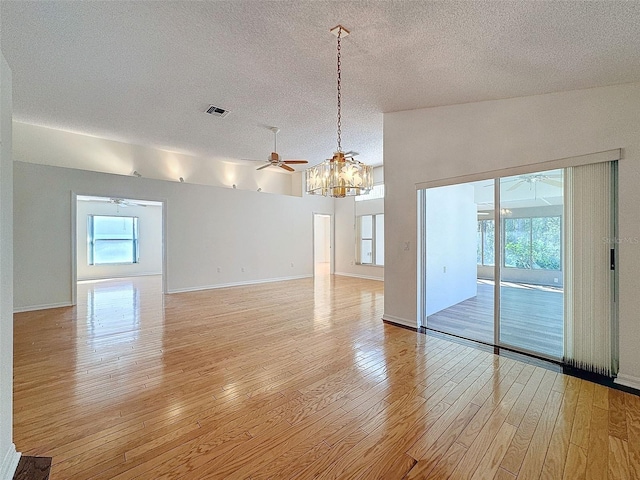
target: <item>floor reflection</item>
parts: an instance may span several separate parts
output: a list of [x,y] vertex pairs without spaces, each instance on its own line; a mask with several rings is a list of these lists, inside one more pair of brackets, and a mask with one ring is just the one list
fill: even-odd
[[86,338],[92,345],[106,340],[110,343],[125,343],[138,339],[140,324],[140,292],[132,280],[124,281],[96,282],[87,282],[84,286],[86,290]]
[[[77,399],[94,403],[118,394],[118,388],[130,381],[132,377],[140,376],[138,362],[143,354],[146,362],[162,359],[162,350],[164,314],[161,276],[146,276],[103,280],[85,281],[78,282],[75,330],[76,341],[75,350],[77,375],[96,375],[103,380],[99,388],[88,388],[80,382],[76,391]],[[158,382],[158,377],[147,376],[149,386]]]

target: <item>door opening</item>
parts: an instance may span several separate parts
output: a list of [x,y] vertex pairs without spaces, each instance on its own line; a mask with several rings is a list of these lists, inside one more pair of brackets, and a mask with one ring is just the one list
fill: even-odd
[[418,193],[419,251],[419,312],[422,327],[575,365],[580,368],[610,375],[617,371],[615,296],[616,275],[611,259],[615,258],[615,214],[615,162],[607,161],[440,186],[429,187]]
[[73,204],[75,208],[73,215],[74,224],[72,257],[73,265],[73,304],[78,303],[77,283],[94,282],[117,278],[142,277],[156,277],[164,292],[165,255],[164,250],[164,202],[109,197],[74,195]]
[[329,275],[333,272],[331,241],[331,215],[323,214],[314,214],[314,220],[313,224],[314,228],[313,254],[314,264],[314,276],[320,276]]

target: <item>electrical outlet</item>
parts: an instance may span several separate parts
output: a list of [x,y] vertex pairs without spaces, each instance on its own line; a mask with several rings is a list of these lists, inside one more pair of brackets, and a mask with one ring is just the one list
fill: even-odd
[[221,267],[217,267],[217,272],[220,273],[221,273]]

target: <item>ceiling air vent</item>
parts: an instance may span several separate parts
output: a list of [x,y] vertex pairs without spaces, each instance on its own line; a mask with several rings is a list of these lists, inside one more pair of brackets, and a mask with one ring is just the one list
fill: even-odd
[[225,117],[229,114],[229,111],[214,105],[210,105],[205,112],[211,115],[224,118]]

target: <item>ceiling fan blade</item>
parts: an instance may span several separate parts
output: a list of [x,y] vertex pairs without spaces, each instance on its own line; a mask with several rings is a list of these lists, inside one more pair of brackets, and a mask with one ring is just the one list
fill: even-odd
[[555,180],[547,179],[541,179],[540,182],[543,183],[553,186],[561,188],[563,187],[563,183],[559,181]]
[[288,167],[290,166],[283,164],[278,165],[282,168],[291,172],[293,172],[296,170],[291,167]]
[[128,207],[147,207],[147,205],[134,200],[130,201],[128,200],[124,200],[118,204],[121,206]]
[[511,191],[515,189],[521,185],[522,184],[526,182],[522,180],[521,180],[517,182],[508,189],[507,190],[507,191]]
[[309,162],[306,160],[286,160],[282,162],[286,164],[306,164]]
[[257,168],[256,170],[261,170],[268,167],[272,165],[271,163],[268,163],[264,165]]

